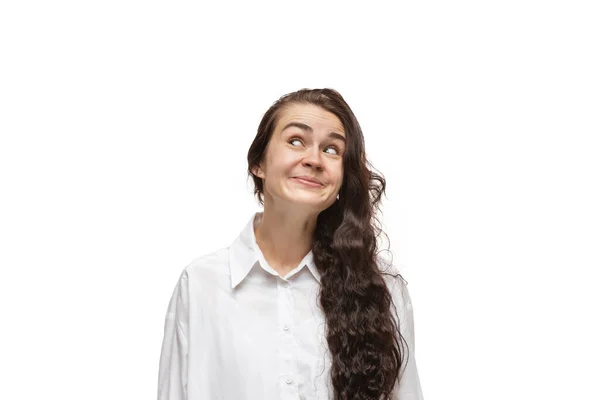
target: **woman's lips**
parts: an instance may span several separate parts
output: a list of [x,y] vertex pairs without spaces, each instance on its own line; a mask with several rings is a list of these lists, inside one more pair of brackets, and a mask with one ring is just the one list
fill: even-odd
[[308,186],[318,188],[323,187],[323,185],[313,182],[308,181],[303,179],[294,177],[292,179],[298,182]]

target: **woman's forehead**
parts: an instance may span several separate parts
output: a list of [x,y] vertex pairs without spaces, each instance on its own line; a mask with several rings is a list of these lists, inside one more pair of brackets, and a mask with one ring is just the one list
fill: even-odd
[[279,131],[283,130],[288,123],[293,121],[304,123],[312,127],[312,125],[322,125],[339,131],[345,133],[344,128],[339,118],[334,114],[317,105],[311,104],[303,104],[295,103],[285,107],[282,111],[276,129]]

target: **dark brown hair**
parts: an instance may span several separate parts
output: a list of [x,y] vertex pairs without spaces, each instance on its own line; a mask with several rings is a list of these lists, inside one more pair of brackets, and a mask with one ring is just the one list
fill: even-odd
[[[248,173],[254,181],[254,193],[263,206],[263,180],[252,173],[252,169],[260,164],[264,157],[269,140],[285,106],[295,103],[316,105],[336,115],[343,125],[347,140],[343,158],[343,183],[339,192],[339,200],[319,214],[312,248],[315,263],[321,274],[321,286],[319,292],[319,302],[325,316],[327,343],[332,356],[331,380],[336,400],[389,399],[395,384],[401,377],[401,367],[408,354],[408,346],[401,333],[391,307],[393,300],[382,274],[390,275],[378,267],[382,261],[377,254],[377,238],[382,231],[377,217],[381,197],[385,192],[386,183],[384,177],[372,171],[371,164],[366,158],[363,134],[355,115],[340,94],[331,88],[318,89],[303,89],[283,96],[273,103],[263,116],[258,128],[257,134],[248,151]],[[402,276],[394,273],[395,279]]]

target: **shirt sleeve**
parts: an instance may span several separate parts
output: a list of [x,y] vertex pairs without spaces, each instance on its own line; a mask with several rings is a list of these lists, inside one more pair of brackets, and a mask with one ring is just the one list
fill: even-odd
[[158,389],[158,400],[187,400],[187,377],[188,355],[188,327],[189,305],[188,276],[185,269],[179,279],[171,297],[165,319],[164,330],[159,366]]
[[[394,286],[394,291],[393,296],[397,311],[398,319],[400,323],[400,330],[402,335],[406,341],[406,345],[401,344],[404,351],[403,362],[403,366],[401,370],[402,376],[400,382],[394,391],[393,399],[398,400],[423,400],[423,396],[417,366],[415,354],[415,345],[414,322],[413,308],[411,298],[406,283],[400,279],[396,279],[397,283]],[[405,351],[408,346],[408,352]]]

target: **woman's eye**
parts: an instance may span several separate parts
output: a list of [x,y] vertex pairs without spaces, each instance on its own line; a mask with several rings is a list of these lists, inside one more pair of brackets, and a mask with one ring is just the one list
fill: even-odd
[[[333,149],[337,152],[335,153],[328,153],[333,155],[337,155],[340,153],[340,149],[336,146],[332,145],[333,146],[329,146],[325,149]],[[289,140],[288,139],[288,143],[290,143],[290,144],[296,141],[301,142],[303,142],[299,139],[297,138],[293,138]]]
[[328,149],[332,149],[336,151],[336,153],[330,153],[335,155],[339,154],[339,148],[338,150],[335,146],[331,146],[329,147],[328,148]]

